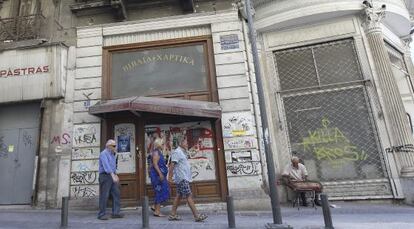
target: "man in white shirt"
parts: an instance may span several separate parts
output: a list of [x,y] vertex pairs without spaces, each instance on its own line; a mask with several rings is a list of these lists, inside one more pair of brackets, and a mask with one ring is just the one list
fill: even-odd
[[286,177],[290,181],[306,181],[307,179],[308,173],[305,166],[303,164],[299,163],[299,158],[295,156],[293,156],[290,164],[286,165],[282,174],[282,176]]
[[192,195],[192,192],[190,186],[190,182],[192,181],[192,177],[190,165],[185,152],[188,148],[187,138],[183,137],[178,140],[179,146],[171,153],[171,161],[169,165],[169,169],[168,180],[170,184],[175,184],[177,191],[176,197],[174,199],[171,213],[168,218],[170,221],[177,220],[181,220],[181,217],[177,215],[177,209],[180,203],[180,199],[186,199],[189,206],[193,214],[195,222],[202,222],[207,218],[207,214],[200,214],[196,208]]
[[[315,191],[316,195],[314,201],[316,205],[320,206],[321,204],[319,199],[319,195],[322,191],[322,185],[318,182],[312,182],[308,181],[308,173],[306,168],[303,164],[299,162],[299,157],[293,156],[290,164],[286,165],[281,176],[286,179],[287,186],[295,190],[302,187],[306,187],[306,189],[310,189]],[[307,206],[306,196],[304,192],[301,192],[302,205]]]

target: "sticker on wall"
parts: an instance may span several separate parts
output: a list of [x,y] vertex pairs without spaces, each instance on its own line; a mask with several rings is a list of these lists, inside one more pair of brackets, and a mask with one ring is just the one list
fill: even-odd
[[62,146],[59,145],[55,147],[55,152],[57,153],[61,153],[63,151]]
[[14,152],[14,145],[9,145],[8,148],[8,152],[10,153]]
[[117,143],[116,149],[117,153],[117,173],[135,173],[135,150],[134,152],[135,146],[135,125],[131,123],[123,123],[115,125],[114,130],[115,139]]
[[224,144],[224,149],[226,150],[235,149],[239,149],[256,148],[257,146],[257,140],[255,137],[249,136],[247,136],[245,137],[224,138],[223,140]]
[[259,152],[257,149],[241,149],[243,150],[238,149],[234,149],[234,150],[225,151],[225,157],[226,163],[236,163],[245,162],[256,161],[260,161],[260,157]]
[[250,135],[254,135],[255,133],[254,129],[254,125],[251,113],[247,112],[244,112],[240,113],[225,113],[222,115],[222,119],[223,133],[224,137],[233,137]]

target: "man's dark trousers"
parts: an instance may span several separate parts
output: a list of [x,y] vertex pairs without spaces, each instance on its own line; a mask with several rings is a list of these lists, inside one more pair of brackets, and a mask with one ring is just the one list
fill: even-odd
[[99,174],[99,210],[98,217],[101,217],[105,215],[108,200],[110,193],[112,196],[112,215],[119,215],[120,213],[120,193],[119,184],[113,182],[113,180],[110,174]]

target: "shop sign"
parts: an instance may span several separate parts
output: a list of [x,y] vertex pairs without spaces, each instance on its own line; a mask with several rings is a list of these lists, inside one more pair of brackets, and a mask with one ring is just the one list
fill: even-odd
[[49,71],[49,65],[44,65],[46,66],[38,66],[22,67],[16,68],[0,69],[0,78],[14,77],[19,76],[32,75],[44,73],[48,73]]
[[157,47],[149,49],[137,50],[131,50],[111,53],[112,66],[111,67],[111,87],[112,98],[121,98],[133,96],[143,96],[164,94],[181,93],[191,91],[206,91],[208,87],[205,47],[204,43],[193,43],[195,44],[167,47]]
[[237,34],[232,34],[228,35],[224,35],[220,36],[220,41],[221,49],[223,50],[238,49],[239,47],[239,39]]
[[0,53],[0,103],[9,102],[17,102],[50,98],[62,97],[63,95],[66,81],[64,80],[67,61],[67,48],[60,45],[53,45],[45,47],[39,47],[27,49],[7,50]]

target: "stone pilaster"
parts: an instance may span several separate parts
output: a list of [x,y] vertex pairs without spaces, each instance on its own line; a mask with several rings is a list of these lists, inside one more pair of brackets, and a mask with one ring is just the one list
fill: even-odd
[[411,80],[411,82],[413,82],[414,84],[414,65],[412,61],[411,54],[410,45],[412,42],[411,33],[409,36],[403,39],[405,45],[404,56],[404,61],[406,65],[407,69],[407,73],[408,73]]
[[402,177],[410,177],[414,176],[414,140],[411,134],[409,124],[407,121],[406,113],[400,93],[392,71],[391,61],[386,50],[384,40],[381,29],[380,24],[385,15],[385,6],[379,9],[375,9],[372,5],[367,4],[364,11],[366,33],[371,52],[374,62],[377,76],[376,79],[377,80],[376,85],[381,93],[381,101],[389,135],[391,144],[387,151],[393,153],[398,162],[400,168],[398,168]]

